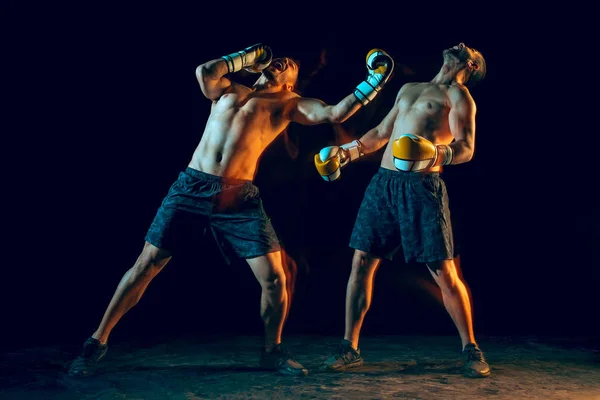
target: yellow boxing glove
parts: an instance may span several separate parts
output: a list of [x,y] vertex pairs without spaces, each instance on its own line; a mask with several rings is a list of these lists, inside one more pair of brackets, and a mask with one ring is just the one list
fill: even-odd
[[314,156],[314,161],[316,169],[325,181],[333,181],[338,179],[341,174],[341,168],[354,161],[363,155],[362,148],[362,144],[357,140],[352,141],[352,142],[338,146],[329,146],[324,148]]
[[411,134],[403,134],[392,143],[392,151],[395,167],[399,170],[409,172],[416,172],[426,170],[432,167],[447,165],[452,162],[453,154],[452,148],[447,145],[435,145],[430,141],[423,137]]

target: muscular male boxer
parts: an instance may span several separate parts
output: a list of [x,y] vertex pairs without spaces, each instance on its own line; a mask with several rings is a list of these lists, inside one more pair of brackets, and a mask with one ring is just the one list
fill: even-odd
[[378,172],[373,177],[365,192],[351,236],[350,246],[355,249],[346,295],[346,320],[344,337],[336,353],[324,362],[323,369],[339,371],[364,364],[359,349],[359,337],[364,318],[370,306],[374,276],[382,258],[391,260],[398,249],[402,248],[406,262],[414,261],[426,264],[441,289],[444,304],[460,335],[465,363],[464,373],[470,377],[486,377],[490,375],[490,369],[474,337],[469,296],[465,286],[458,275],[454,259],[455,253],[446,186],[440,175],[442,166],[460,164],[470,161],[474,154],[476,105],[467,87],[475,84],[485,78],[486,64],[481,52],[461,44],[443,51],[443,66],[430,82],[406,83],[399,91],[393,107],[379,125],[367,132],[359,139],[340,146],[328,146],[315,155],[315,167],[326,181],[339,179],[343,167],[367,153],[372,153],[387,144]]
[[[70,375],[81,376],[93,374],[98,361],[106,354],[108,336],[126,312],[136,305],[152,280],[182,246],[195,244],[207,228],[237,256],[246,260],[262,288],[261,311],[265,332],[265,341],[260,360],[260,366],[291,375],[305,375],[308,371],[293,358],[280,342],[288,305],[288,297],[278,238],[264,209],[258,189],[253,183],[259,159],[264,151],[291,122],[307,125],[343,122],[374,98],[383,87],[387,79],[378,80],[381,68],[392,71],[394,61],[386,54],[381,54],[368,64],[368,77],[336,105],[329,105],[318,99],[302,97],[294,92],[299,70],[298,64],[290,58],[273,58],[271,48],[258,44],[207,62],[197,67],[196,74],[202,93],[211,101],[211,111],[200,141],[186,169],[181,171],[162,202],[145,237],[145,244],[136,262],[123,276],[98,327],[85,342],[81,355],[74,360],[69,369]],[[243,69],[260,74],[251,88],[231,81],[233,74]],[[228,297],[227,287],[220,282],[224,295]]]

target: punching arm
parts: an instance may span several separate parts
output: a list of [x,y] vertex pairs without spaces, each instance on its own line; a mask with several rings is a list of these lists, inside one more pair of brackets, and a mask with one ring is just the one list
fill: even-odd
[[328,105],[319,99],[298,97],[291,100],[292,104],[290,115],[291,121],[304,125],[313,125],[325,123],[341,123],[345,121],[363,106],[354,95],[350,94],[335,105]]
[[354,92],[355,95],[362,104],[366,106],[369,103],[378,95],[390,78],[394,69],[394,62],[391,56],[381,49],[371,49],[366,57],[366,64],[368,72],[367,78],[357,86]]
[[328,105],[318,99],[304,98],[294,99],[292,107],[290,107],[290,120],[305,125],[313,125],[323,123],[342,123],[357,112],[362,106],[366,106],[370,102],[378,95],[389,80],[394,68],[394,61],[385,51],[378,49],[371,49],[366,57],[367,78],[356,87],[353,93],[347,96],[335,105]]

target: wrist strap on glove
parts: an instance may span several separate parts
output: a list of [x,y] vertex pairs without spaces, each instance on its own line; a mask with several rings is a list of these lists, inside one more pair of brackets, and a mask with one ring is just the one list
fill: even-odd
[[346,150],[349,156],[349,160],[346,162],[351,162],[355,160],[364,155],[363,151],[362,150],[363,146],[361,142],[359,140],[355,140],[351,142],[340,146],[342,149]]
[[[438,154],[437,159],[435,163],[440,165],[443,166],[451,164],[453,160],[453,149],[448,145],[436,145]],[[437,161],[438,160],[440,160],[441,158],[441,162]]]

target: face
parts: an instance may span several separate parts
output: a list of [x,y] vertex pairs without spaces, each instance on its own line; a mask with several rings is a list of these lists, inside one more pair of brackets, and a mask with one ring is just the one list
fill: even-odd
[[268,81],[273,81],[280,84],[287,83],[293,86],[295,85],[298,75],[299,67],[292,59],[283,57],[285,58],[278,58],[274,59],[268,67],[264,69],[262,73]]
[[458,45],[454,46],[443,51],[444,62],[451,63],[455,63],[469,65],[474,64],[478,53],[475,49],[468,47],[463,43],[459,43]]

